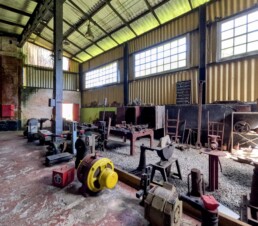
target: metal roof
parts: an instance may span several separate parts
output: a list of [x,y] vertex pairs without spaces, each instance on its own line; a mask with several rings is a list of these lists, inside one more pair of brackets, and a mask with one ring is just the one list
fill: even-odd
[[[183,14],[188,12],[201,5],[212,0],[116,0],[63,0],[63,39],[67,41],[63,44],[64,55],[79,62],[86,61],[114,47],[134,38],[159,26]],[[46,48],[52,50],[53,46],[53,0],[0,0],[0,35],[15,36],[18,38],[18,45],[21,46],[27,41],[31,42]],[[89,24],[92,32],[94,36],[94,40],[89,40],[84,36]]]

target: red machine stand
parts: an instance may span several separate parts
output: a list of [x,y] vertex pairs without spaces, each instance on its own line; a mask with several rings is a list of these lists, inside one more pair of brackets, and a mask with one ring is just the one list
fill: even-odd
[[58,187],[64,187],[66,186],[74,180],[74,176],[75,170],[74,166],[64,166],[59,169],[55,170],[53,170],[52,181],[53,185],[57,186]]
[[213,151],[207,150],[201,152],[209,155],[209,191],[214,191],[218,189],[218,169],[219,157],[222,157],[227,155],[223,152],[221,151],[211,150]]

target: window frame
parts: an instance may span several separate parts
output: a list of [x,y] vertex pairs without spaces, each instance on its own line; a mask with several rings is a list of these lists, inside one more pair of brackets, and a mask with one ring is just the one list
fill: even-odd
[[[235,55],[234,54],[230,56],[222,58],[222,48],[221,50],[222,42],[222,35],[221,37],[222,31],[221,33],[222,29],[221,28],[224,23],[231,21],[246,15],[248,17],[249,14],[256,12],[258,13],[258,9],[256,6],[255,8],[246,10],[242,12],[236,14],[226,18],[222,20],[217,22],[217,27],[216,31],[217,33],[216,38],[217,42],[216,54],[216,62],[221,62],[233,60],[242,58],[250,56],[253,56],[258,54],[258,50],[250,51],[248,53],[247,47],[248,43],[252,43],[253,42],[248,42],[247,37],[248,39],[248,34],[258,31],[258,29],[250,32],[248,32],[248,30],[246,32],[239,35],[235,35],[235,33],[233,34],[232,39],[233,37],[233,42],[235,37],[239,37],[243,35],[246,35],[246,43],[245,41],[246,47],[246,52]],[[247,27],[246,29],[248,29],[248,20],[245,24]],[[235,24],[234,24],[233,28],[233,32],[235,32]],[[233,44],[233,52],[235,47],[234,42]],[[253,22],[258,21],[258,20],[254,20],[256,21],[251,21]],[[243,26],[244,25],[240,25],[239,27]]]
[[[167,74],[185,70],[189,69],[190,65],[190,37],[189,33],[184,33],[186,34],[179,35],[163,42],[161,42],[138,51],[133,53],[133,76],[135,80],[139,79],[143,79],[149,77]],[[136,77],[136,55],[138,54],[145,53],[150,50],[150,51],[155,48],[157,48],[157,49],[162,46],[164,47],[167,44],[185,37],[186,39],[186,43],[185,41],[186,47],[186,65],[183,67],[178,67],[174,69],[164,70],[163,71]],[[178,52],[177,54],[173,54],[178,56],[180,55]],[[154,61],[158,62],[158,58]],[[169,55],[169,57],[173,56],[174,55]],[[161,58],[164,60],[165,58],[166,57]],[[175,61],[178,63],[179,61],[180,60]],[[172,63],[170,60],[170,64]],[[163,62],[163,66],[165,65]]]
[[[100,65],[97,67],[91,69],[83,73],[83,77],[84,79],[83,78],[84,83],[83,88],[84,86],[84,90],[88,90],[102,87],[117,84],[119,83],[119,62],[117,59],[116,61],[105,63],[107,64]],[[92,72],[96,70],[99,70],[106,67],[110,65],[113,65],[111,64],[116,64],[116,81],[114,82],[106,83],[101,85],[97,85],[90,87],[86,87],[86,81],[87,73]],[[104,76],[111,75],[109,74],[105,74]],[[96,77],[99,78],[103,76],[101,76]]]

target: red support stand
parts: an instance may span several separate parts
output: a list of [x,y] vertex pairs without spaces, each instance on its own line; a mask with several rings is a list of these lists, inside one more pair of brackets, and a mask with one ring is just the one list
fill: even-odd
[[225,153],[221,151],[217,151],[215,150],[211,151],[208,149],[207,149],[204,151],[201,152],[209,155],[209,190],[210,191],[214,191],[218,189],[218,171],[219,157],[227,156],[226,155]]

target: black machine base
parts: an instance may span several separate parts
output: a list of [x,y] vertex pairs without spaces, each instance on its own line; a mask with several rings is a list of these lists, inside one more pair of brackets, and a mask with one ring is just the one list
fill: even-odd
[[50,166],[56,164],[67,161],[70,161],[73,157],[73,155],[69,153],[65,152],[63,153],[58,154],[54,155],[51,155],[46,157],[46,163],[45,161],[46,166]]

